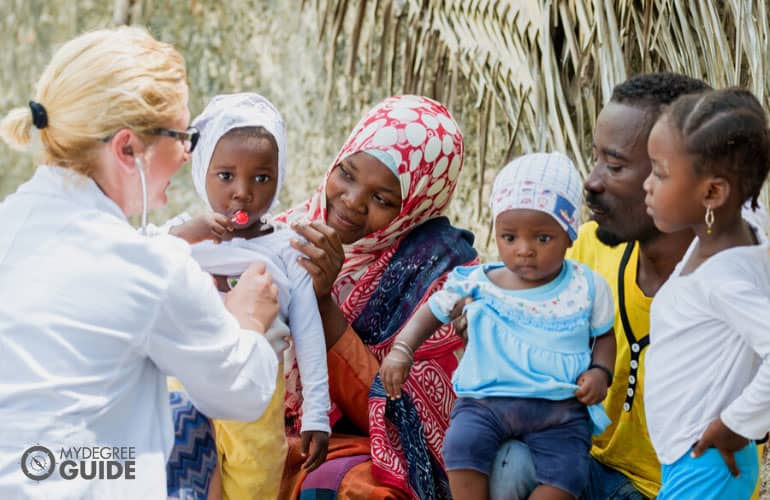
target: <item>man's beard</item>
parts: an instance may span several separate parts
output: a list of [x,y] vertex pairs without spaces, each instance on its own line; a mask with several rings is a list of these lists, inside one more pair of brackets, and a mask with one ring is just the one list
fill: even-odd
[[641,229],[634,235],[629,235],[623,236],[598,226],[595,233],[598,240],[605,245],[612,247],[615,247],[626,242],[637,241],[641,243],[649,242],[659,237],[663,234],[652,224],[649,228]]
[[618,235],[614,233],[600,227],[597,227],[596,232],[596,236],[599,241],[608,246],[613,247],[617,246],[627,241]]

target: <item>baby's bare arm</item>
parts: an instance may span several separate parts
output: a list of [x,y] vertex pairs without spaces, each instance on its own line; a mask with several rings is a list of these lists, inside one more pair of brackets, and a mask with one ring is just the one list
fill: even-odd
[[383,361],[380,370],[381,377],[385,391],[391,398],[398,398],[401,394],[401,389],[407,378],[414,360],[414,353],[424,341],[428,339],[442,324],[434,315],[427,303],[422,305],[405,326],[394,341],[390,352]]

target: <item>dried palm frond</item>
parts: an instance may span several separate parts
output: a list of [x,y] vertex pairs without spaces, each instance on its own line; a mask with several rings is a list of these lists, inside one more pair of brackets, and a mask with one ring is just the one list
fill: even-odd
[[[492,179],[501,165],[520,153],[543,149],[559,149],[573,157],[584,176],[590,168],[591,136],[597,115],[615,85],[633,73],[667,69],[701,77],[718,87],[737,84],[749,87],[765,106],[770,106],[770,24],[767,0],[516,0],[296,0],[288,2],[269,0],[194,0],[184,9],[172,0],[114,0],[110,2],[7,0],[0,2],[0,38],[9,49],[0,58],[7,70],[0,78],[0,107],[4,110],[28,101],[34,82],[50,56],[53,47],[80,32],[126,21],[147,26],[155,35],[180,47],[188,61],[191,110],[195,115],[215,93],[256,89],[275,101],[290,126],[290,167],[297,182],[289,183],[281,200],[286,204],[298,203],[311,191],[347,133],[366,107],[389,94],[411,92],[432,96],[449,106],[466,135],[467,163],[449,213],[459,225],[476,230],[490,225],[486,202]],[[0,199],[31,173],[30,161],[0,145],[6,166],[0,178]],[[193,189],[180,181],[167,211],[158,216],[169,215],[196,199]],[[484,235],[479,235],[480,251],[488,251]]]
[[[482,218],[484,193],[497,166],[517,153],[545,149],[566,151],[573,158],[584,176],[590,168],[591,136],[597,114],[609,98],[613,87],[634,73],[663,70],[677,71],[707,80],[712,86],[743,85],[751,89],[765,106],[770,105],[770,84],[766,75],[770,70],[770,27],[766,1],[652,0],[631,1],[593,0],[541,0],[537,2],[436,0],[316,0],[312,6],[323,19],[321,36],[331,48],[329,61],[337,61],[330,71],[340,71],[339,49],[346,52],[346,74],[357,81],[357,88],[373,98],[392,93],[419,92],[446,102],[464,125],[471,160],[479,166],[466,180],[460,194],[467,201],[474,199],[471,220]],[[458,109],[458,98],[465,98],[471,110]],[[360,51],[361,44],[368,47],[366,54]]]

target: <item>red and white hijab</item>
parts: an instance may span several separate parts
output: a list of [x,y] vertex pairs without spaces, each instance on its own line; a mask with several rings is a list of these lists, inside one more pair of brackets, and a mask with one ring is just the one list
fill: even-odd
[[401,188],[402,202],[400,214],[387,226],[345,247],[345,262],[332,290],[333,295],[349,323],[356,318],[376,287],[380,277],[403,237],[418,225],[443,213],[451,198],[463,162],[464,148],[462,133],[445,106],[426,97],[410,95],[389,97],[375,106],[360,120],[326,172],[323,182],[309,200],[277,217],[278,221],[326,221],[326,183],[334,168],[346,157],[362,151],[377,152],[376,156],[387,155],[393,160],[389,164],[396,167]]

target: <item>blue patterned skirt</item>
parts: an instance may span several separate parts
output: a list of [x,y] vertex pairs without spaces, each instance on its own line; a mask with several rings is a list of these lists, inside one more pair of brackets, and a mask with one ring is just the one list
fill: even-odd
[[167,465],[167,493],[169,499],[192,500],[203,500],[207,498],[212,475],[217,465],[217,453],[214,432],[209,419],[195,408],[186,394],[182,392],[172,391],[169,394],[175,433],[175,441]]

